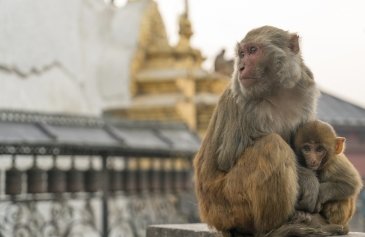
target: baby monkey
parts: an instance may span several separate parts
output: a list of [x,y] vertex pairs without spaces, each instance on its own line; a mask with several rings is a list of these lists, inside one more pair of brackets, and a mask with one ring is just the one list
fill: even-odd
[[317,175],[320,184],[315,211],[319,213],[325,220],[328,224],[338,224],[344,226],[344,232],[348,233],[348,223],[355,212],[357,198],[362,187],[362,182],[361,177],[350,161],[343,153],[345,146],[345,138],[337,136],[335,131],[330,124],[317,120],[305,124],[298,128],[294,141],[295,151],[298,157],[300,164],[314,171]]

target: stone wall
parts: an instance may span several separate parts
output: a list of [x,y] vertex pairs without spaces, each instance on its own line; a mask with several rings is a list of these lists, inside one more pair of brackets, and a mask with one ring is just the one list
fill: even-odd
[[65,113],[100,114],[105,107],[112,106],[124,106],[129,103],[129,71],[131,58],[138,43],[139,19],[143,14],[147,1],[132,2],[121,8],[114,7],[101,0],[40,0],[36,1],[18,0],[5,0],[0,2],[0,78],[1,82],[0,91],[0,109],[11,109]]

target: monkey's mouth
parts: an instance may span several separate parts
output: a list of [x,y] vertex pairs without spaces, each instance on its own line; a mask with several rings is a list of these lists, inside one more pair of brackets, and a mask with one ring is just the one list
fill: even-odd
[[315,171],[317,171],[319,169],[319,165],[314,165],[312,166],[308,166],[309,169]]
[[250,87],[256,83],[258,79],[256,78],[244,78],[240,77],[240,81],[242,85],[246,88]]

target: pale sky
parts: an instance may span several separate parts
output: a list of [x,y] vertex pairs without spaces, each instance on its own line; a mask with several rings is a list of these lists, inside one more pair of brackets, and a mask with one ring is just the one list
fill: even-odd
[[[272,25],[293,32],[297,32],[301,38],[302,54],[306,63],[312,70],[319,87],[325,91],[351,102],[365,107],[365,1],[361,0],[304,0],[300,1],[290,0],[257,0],[253,1],[239,0],[189,0],[190,18],[192,22],[194,33],[192,40],[192,45],[201,50],[208,61],[204,64],[205,68],[211,70],[213,57],[219,52],[221,48],[226,48],[228,56],[232,56],[235,43],[242,39],[249,30],[264,25]],[[175,44],[177,40],[177,18],[184,8],[183,4],[184,0],[156,0],[165,23],[166,29],[171,43]]]

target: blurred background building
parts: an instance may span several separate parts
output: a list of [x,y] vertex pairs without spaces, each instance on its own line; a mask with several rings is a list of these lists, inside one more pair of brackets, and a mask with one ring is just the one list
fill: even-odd
[[[214,71],[205,70],[202,65],[205,59],[200,50],[191,46],[190,40],[194,33],[189,16],[189,4],[185,1],[185,9],[178,18],[179,38],[177,45],[170,45],[157,4],[154,0],[129,0],[123,7],[116,7],[113,3],[100,0],[63,0],[16,1],[6,0],[0,2],[0,144],[0,152],[4,161],[1,166],[0,234],[6,236],[24,235],[37,236],[70,236],[77,233],[87,236],[144,236],[145,227],[151,223],[184,222],[197,221],[196,206],[191,187],[191,158],[198,148],[199,140],[195,135],[203,136],[212,113],[220,95],[228,84],[232,68],[232,59],[226,59],[224,49],[217,56],[214,63]],[[323,92],[318,105],[318,117],[334,125],[339,134],[347,138],[347,154],[364,178],[365,174],[365,109]],[[361,200],[353,225],[354,230],[364,230],[365,200]],[[57,190],[43,187],[51,182],[49,171],[59,167],[60,174],[55,184]],[[105,176],[108,172],[109,180],[92,181],[100,173]],[[66,186],[76,182],[83,183],[84,187],[71,189]],[[105,185],[90,188],[87,184],[99,182]],[[85,182],[78,178],[82,172]]]

